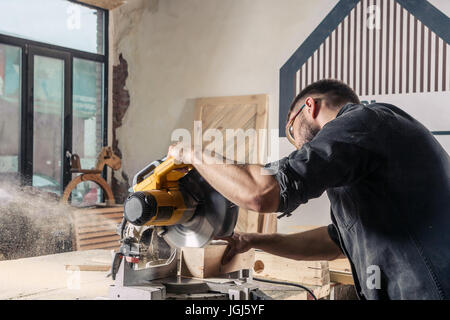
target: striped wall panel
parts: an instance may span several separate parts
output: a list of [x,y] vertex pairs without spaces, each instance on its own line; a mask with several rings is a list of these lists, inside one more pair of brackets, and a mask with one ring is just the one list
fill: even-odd
[[[339,79],[347,83],[361,96],[383,95],[409,93],[446,91],[450,90],[450,46],[394,0],[361,0],[296,73],[294,84],[296,95],[309,84],[320,79],[329,78]],[[379,19],[378,28],[376,23],[377,11]],[[373,22],[375,27],[370,27]]]

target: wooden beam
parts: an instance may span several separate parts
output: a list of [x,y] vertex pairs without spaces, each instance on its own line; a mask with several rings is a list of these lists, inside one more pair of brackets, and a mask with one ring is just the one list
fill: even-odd
[[329,267],[330,271],[334,271],[351,273],[351,267],[348,259],[344,258],[342,259],[338,259],[330,261],[329,262]]
[[77,0],[77,2],[83,3],[101,8],[108,10],[111,10],[116,8],[124,4],[126,2],[122,0]]
[[354,285],[354,281],[351,273],[334,271],[330,271],[330,281],[333,282],[342,284],[347,285]]
[[108,265],[65,265],[65,269],[68,271],[98,271],[105,272],[110,270],[112,266]]

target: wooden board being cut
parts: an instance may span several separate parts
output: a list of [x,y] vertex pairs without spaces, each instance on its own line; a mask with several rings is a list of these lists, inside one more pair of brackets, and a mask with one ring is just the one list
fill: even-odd
[[327,261],[299,261],[277,256],[261,251],[256,251],[255,254],[254,273],[254,277],[260,277],[288,281],[302,284],[322,286],[330,283],[330,278]]
[[180,266],[180,272],[181,276],[200,278],[204,278],[217,277],[224,274],[246,269],[251,269],[255,258],[253,249],[241,254],[237,254],[228,264],[224,265],[221,264],[221,260],[227,246],[226,244],[214,244],[203,247],[205,248],[197,248],[185,247],[181,249]]

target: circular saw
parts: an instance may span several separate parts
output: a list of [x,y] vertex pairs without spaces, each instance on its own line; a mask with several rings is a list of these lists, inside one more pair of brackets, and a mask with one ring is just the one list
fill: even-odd
[[124,239],[124,230],[127,223],[139,228],[146,227],[152,227],[156,229],[158,234],[172,247],[203,247],[215,238],[231,236],[235,227],[238,215],[238,207],[215,190],[191,165],[183,164],[176,164],[174,158],[168,158],[152,162],[136,174],[133,181],[133,192],[129,195],[124,204],[124,218],[119,232]]

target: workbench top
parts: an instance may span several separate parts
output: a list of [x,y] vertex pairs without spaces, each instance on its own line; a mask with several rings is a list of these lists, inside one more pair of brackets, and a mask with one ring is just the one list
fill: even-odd
[[87,251],[79,251],[5,261],[0,261],[0,299],[56,299],[60,300],[87,299],[94,299],[98,297],[106,297],[108,294],[108,286],[114,282],[110,277],[106,277],[108,271],[78,271],[66,270],[66,265],[70,265],[74,266],[81,265],[109,265],[112,260],[112,254],[110,250],[91,250]]
[[[80,251],[71,252],[5,261],[0,261],[0,300],[8,299],[59,300],[80,300],[107,299],[109,286],[114,283],[111,277],[106,277],[109,271],[72,271],[79,266],[96,266],[103,267],[110,264],[112,260],[112,251],[99,249],[98,250]],[[285,299],[306,300],[307,296],[305,291],[291,286],[281,286],[262,283],[258,283],[259,287],[272,298],[281,300]],[[330,291],[330,285],[322,287],[312,287],[315,294],[319,297],[327,296]],[[196,298],[192,297],[185,297],[191,299]],[[67,266],[71,266],[68,271]]]

